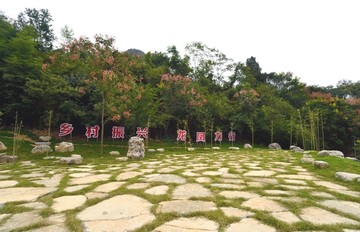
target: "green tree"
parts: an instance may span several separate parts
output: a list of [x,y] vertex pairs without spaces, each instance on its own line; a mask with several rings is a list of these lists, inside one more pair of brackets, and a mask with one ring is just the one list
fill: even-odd
[[16,23],[18,29],[20,30],[26,26],[33,26],[38,36],[37,39],[37,46],[40,51],[47,52],[53,50],[53,43],[56,38],[53,31],[51,22],[53,21],[52,17],[50,13],[47,9],[39,9],[41,10],[26,8],[24,12],[21,12],[18,16]]

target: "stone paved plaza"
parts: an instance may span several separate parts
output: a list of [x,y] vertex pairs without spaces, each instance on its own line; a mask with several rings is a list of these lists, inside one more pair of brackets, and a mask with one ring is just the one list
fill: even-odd
[[229,232],[250,231],[340,231],[352,232],[360,231],[360,193],[352,190],[338,182],[336,183],[326,180],[310,172],[299,162],[300,158],[287,151],[256,152],[238,151],[222,151],[199,154],[153,154],[142,160],[115,161],[111,164],[88,164],[85,157],[83,165],[64,166],[58,165],[41,166],[35,162],[21,162],[21,168],[13,170],[8,166],[1,166],[0,175],[0,209],[4,212],[6,208],[15,209],[10,213],[0,213],[0,231],[28,231],[37,232],[54,231],[58,232],[75,230],[69,223],[78,223],[83,231],[154,231],[158,232],[223,231]]

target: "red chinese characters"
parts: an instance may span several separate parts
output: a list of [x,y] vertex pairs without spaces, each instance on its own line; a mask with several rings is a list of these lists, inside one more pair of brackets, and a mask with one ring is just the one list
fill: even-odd
[[137,127],[137,132],[136,130],[137,137],[141,138],[142,137],[146,139],[147,139],[148,135],[148,129],[146,126],[145,128]]
[[186,139],[186,134],[187,134],[186,130],[178,130],[177,133],[177,141],[184,141],[185,143]]
[[112,138],[115,139],[120,138],[124,139],[125,133],[125,128],[120,126],[113,126],[112,129]]
[[197,132],[196,135],[196,142],[205,142],[206,140],[205,132]]
[[74,128],[72,125],[73,124],[66,123],[62,123],[60,126],[59,137],[61,137],[71,134]]
[[222,132],[218,131],[215,132],[215,137],[214,141],[219,141],[220,143],[223,139],[223,135]]
[[93,126],[86,126],[86,130],[85,135],[88,139],[91,138],[98,138],[99,132],[100,127],[97,125]]
[[236,135],[236,133],[232,131],[231,130],[228,134],[228,137],[229,141],[235,141]]

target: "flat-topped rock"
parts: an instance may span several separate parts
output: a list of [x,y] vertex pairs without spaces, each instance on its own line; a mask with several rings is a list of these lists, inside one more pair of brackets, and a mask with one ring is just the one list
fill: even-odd
[[336,200],[327,200],[320,202],[321,205],[326,207],[338,210],[344,213],[351,214],[359,218],[360,218],[360,203],[350,201]]
[[31,153],[36,154],[42,153],[53,152],[53,151],[49,145],[36,145],[31,151]]
[[217,210],[217,209],[216,205],[212,202],[208,201],[203,201],[183,200],[176,200],[172,201],[165,201],[160,203],[157,212],[165,213],[174,212],[180,214],[187,214],[197,212],[202,212],[213,211]]
[[258,198],[261,196],[255,193],[248,192],[242,191],[223,191],[218,194],[223,197],[231,199],[240,198],[249,199],[254,198]]
[[323,181],[312,181],[317,185],[322,186],[330,189],[341,190],[348,190],[348,188],[344,186],[332,183],[333,182]]
[[314,166],[320,169],[324,169],[328,167],[329,165],[327,162],[323,161],[314,161]]
[[256,171],[258,170],[254,170],[243,174],[243,176],[250,177],[268,177],[274,175],[275,173],[274,171],[262,170]]
[[82,222],[84,227],[84,231],[123,231],[123,232],[136,230],[146,224],[150,223],[155,220],[155,216],[150,211],[153,205],[145,199],[132,195],[119,195],[103,201],[95,205],[89,207],[80,212],[77,216]]
[[255,215],[255,213],[248,211],[237,208],[231,207],[221,207],[220,209],[224,212],[225,216],[230,217],[246,218]]
[[122,180],[126,180],[142,175],[143,173],[135,171],[129,171],[131,172],[127,172],[119,174],[116,178],[116,180],[120,181]]
[[351,181],[360,179],[360,174],[349,173],[345,172],[337,172],[335,175],[335,177],[344,181]]
[[43,222],[45,220],[35,211],[29,211],[31,212],[27,212],[16,214],[15,214],[8,219],[5,223],[1,225],[0,230],[1,231],[11,231],[15,230],[19,228],[26,227],[39,223]]
[[146,177],[145,181],[150,182],[155,182],[172,183],[179,184],[183,184],[187,181],[185,179],[177,175],[171,174],[153,174]]
[[342,216],[335,214],[323,209],[316,207],[309,207],[301,210],[300,218],[304,220],[312,223],[316,225],[326,225],[345,224],[349,224],[356,225],[360,224],[360,223],[354,220],[346,218]]
[[78,178],[76,178],[70,179],[69,183],[72,185],[84,184],[88,184],[93,183],[100,181],[107,181],[112,176],[109,174],[99,174],[95,175],[90,175]]
[[56,191],[56,188],[40,187],[14,187],[12,188],[8,188],[0,189],[0,203],[14,202],[19,201],[34,201],[40,197]]
[[252,198],[242,203],[243,208],[244,207],[248,207],[252,209],[257,210],[272,212],[277,212],[286,211],[286,209],[278,203],[272,200],[262,197],[258,198]]
[[127,182],[110,182],[108,183],[107,183],[100,185],[93,190],[95,192],[109,193],[110,192],[115,190],[119,188],[124,184]]
[[86,196],[82,195],[74,195],[70,196],[64,196],[57,198],[53,199],[53,203],[52,208],[57,213],[72,209],[74,209],[81,206],[85,203],[87,199]]
[[18,181],[12,180],[2,180],[4,181],[0,181],[0,188],[3,188],[12,187],[18,184]]
[[342,158],[344,158],[344,154],[340,151],[336,150],[323,150],[318,152],[318,156],[332,156]]
[[173,192],[172,197],[174,199],[188,199],[192,197],[210,197],[212,196],[212,192],[208,189],[199,184],[193,183],[189,183],[183,185],[177,186]]
[[181,232],[179,231],[187,232],[196,231],[217,232],[219,227],[219,225],[215,222],[205,218],[201,217],[194,217],[190,218],[181,218],[177,219],[167,222],[154,230],[154,232],[174,232],[176,231]]
[[271,213],[271,217],[272,216],[278,220],[282,221],[289,224],[296,223],[301,221],[297,216],[292,213],[288,211],[284,212],[275,212]]
[[145,193],[153,195],[162,195],[166,194],[169,189],[169,186],[165,185],[161,185],[159,186],[153,187],[149,189],[146,190]]
[[225,232],[232,232],[249,231],[268,232],[276,232],[276,229],[270,226],[266,225],[255,219],[250,218],[247,218],[243,219],[239,222],[234,223],[229,225],[225,230]]

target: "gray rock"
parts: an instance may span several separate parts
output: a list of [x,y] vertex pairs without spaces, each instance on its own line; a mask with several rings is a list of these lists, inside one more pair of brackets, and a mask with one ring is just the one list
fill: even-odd
[[337,172],[335,175],[335,177],[344,181],[352,181],[360,178],[360,175],[358,174],[349,173],[345,172]]
[[139,158],[144,158],[145,156],[144,140],[141,138],[135,137],[131,137],[129,141],[129,149],[128,147],[127,157],[134,159]]
[[74,147],[73,143],[69,142],[62,142],[57,146],[55,146],[55,151],[58,152],[72,152],[74,151]]
[[36,154],[40,153],[53,152],[53,151],[49,145],[37,145],[32,149],[31,153]]
[[281,150],[282,149],[279,143],[272,143],[268,145],[268,148],[271,149]]
[[213,150],[220,150],[220,147],[212,147]]
[[312,155],[307,153],[305,154],[303,154],[303,158],[312,158]]
[[333,156],[341,158],[344,158],[344,154],[340,151],[336,150],[323,150],[319,152],[318,155],[319,156]]
[[153,149],[149,149],[146,151],[151,152],[155,152],[157,150]]
[[315,160],[314,158],[302,158],[301,161],[303,163],[309,163],[313,164]]
[[245,145],[244,143],[244,147],[245,149],[249,149],[253,148],[250,144],[246,143]]
[[241,148],[237,147],[229,147],[230,150],[239,150]]
[[294,147],[290,150],[296,153],[303,153],[304,151],[302,148],[298,147],[294,146],[296,147]]
[[118,157],[114,160],[119,161],[127,161],[128,159],[128,157]]
[[47,142],[51,140],[51,137],[49,136],[41,136],[38,138],[42,141]]
[[351,160],[355,161],[359,161],[360,160],[354,157],[347,157],[345,158]]
[[0,163],[5,163],[16,162],[16,161],[18,157],[16,156],[10,156],[5,154],[7,153],[3,153],[1,154],[0,155]]
[[315,161],[314,164],[314,166],[318,168],[323,169],[327,168],[329,165],[327,162],[323,161]]
[[195,148],[189,147],[191,148],[187,148],[188,151],[195,151]]
[[62,164],[81,164],[83,159],[81,156],[81,155],[76,154],[72,154],[71,157],[61,157],[59,161]]
[[3,150],[7,150],[7,148],[4,143],[0,141],[0,151]]
[[113,156],[119,156],[120,154],[120,152],[118,151],[110,151],[109,154]]
[[164,152],[166,150],[163,148],[159,148],[155,150],[159,152]]

